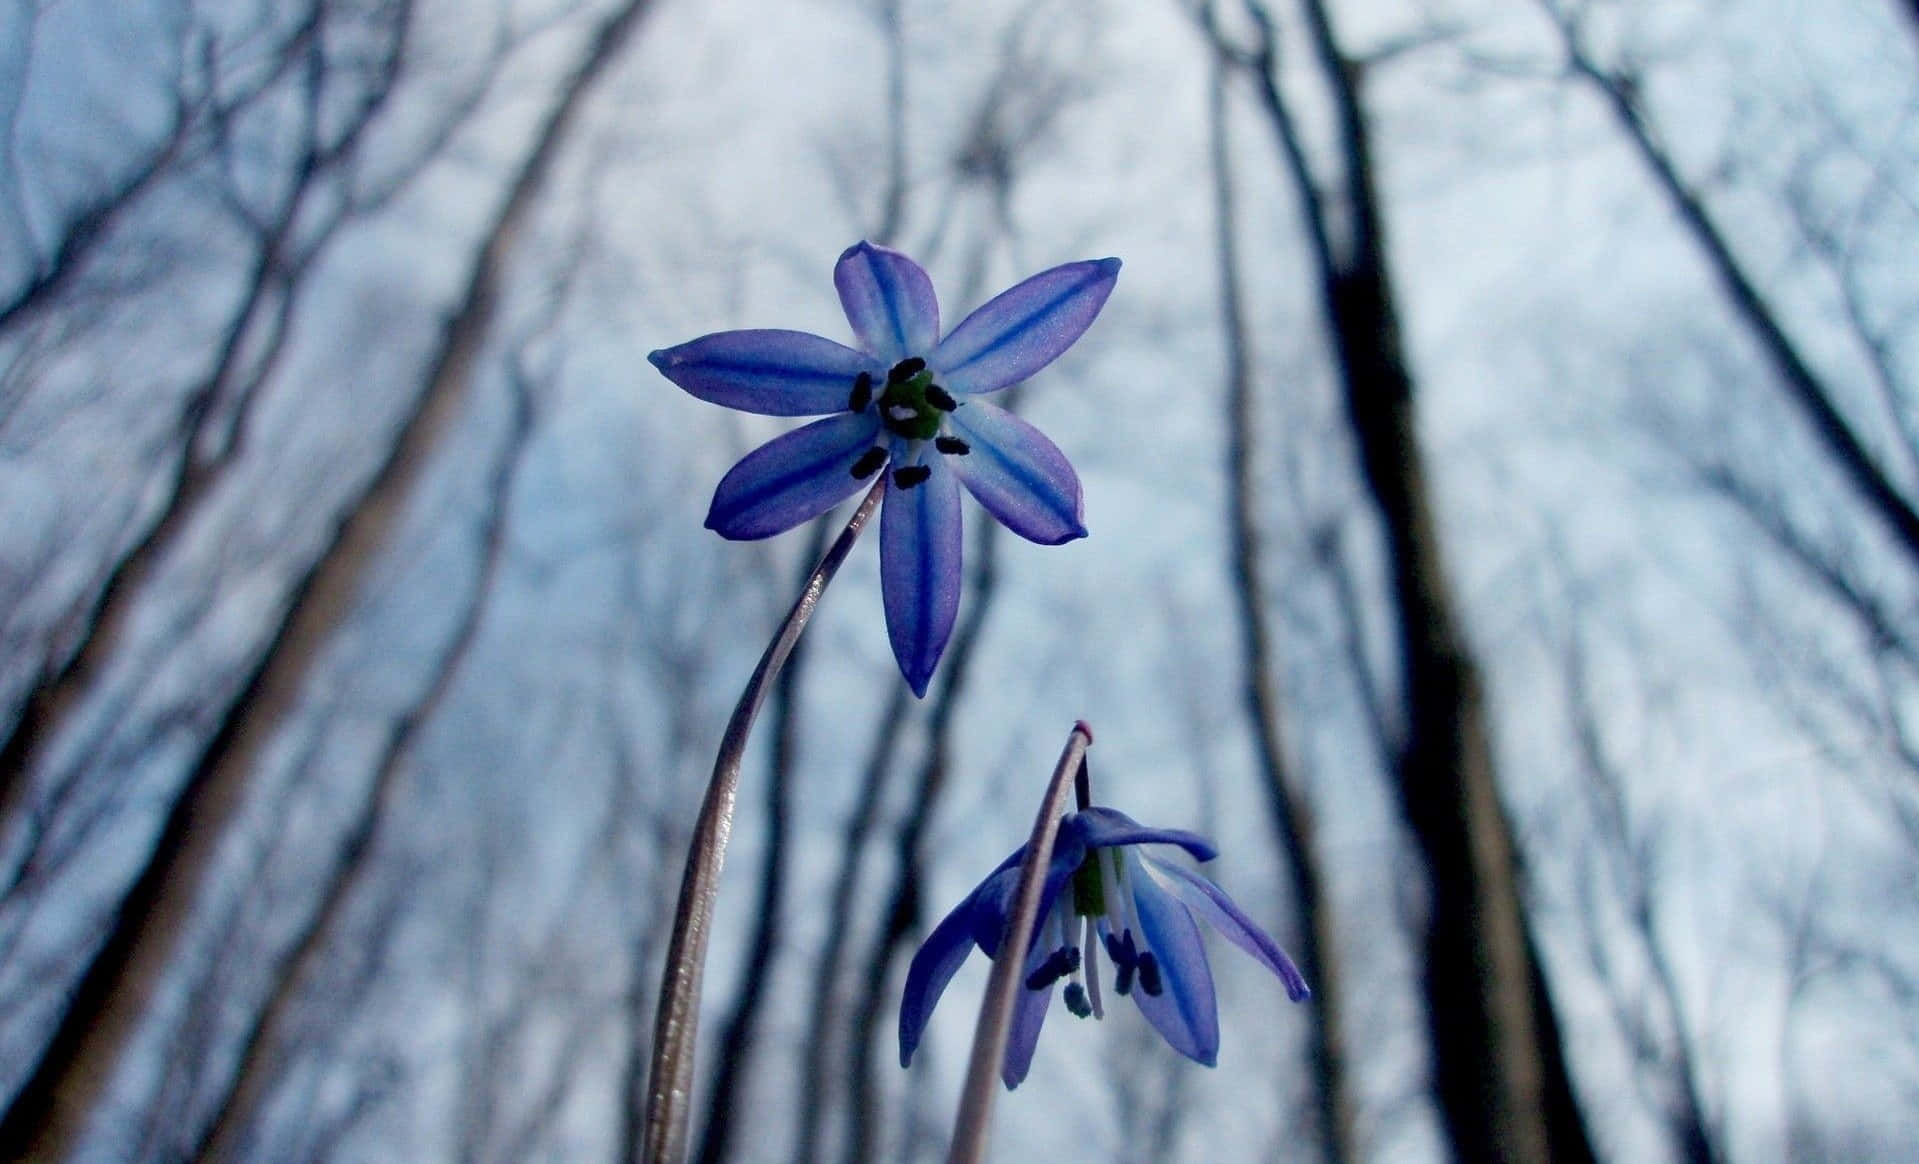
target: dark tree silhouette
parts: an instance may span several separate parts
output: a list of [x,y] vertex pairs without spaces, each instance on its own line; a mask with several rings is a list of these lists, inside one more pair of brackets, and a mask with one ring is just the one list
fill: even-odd
[[30,1153],[56,1159],[83,1129],[123,1047],[165,968],[205,871],[256,758],[295,702],[302,681],[324,643],[351,608],[361,578],[384,546],[445,432],[466,401],[476,358],[488,337],[503,273],[586,96],[630,41],[650,7],[650,0],[631,0],[600,25],[579,62],[563,83],[480,246],[460,307],[450,319],[425,386],[380,469],[356,497],[330,543],[303,576],[276,631],[239,697],[201,755],[165,822],[146,864],[113,915],[111,926],[67,1003],[57,1029],[29,1078],[0,1120],[0,1143],[28,1145]]
[[1521,895],[1512,831],[1499,795],[1481,677],[1452,596],[1416,427],[1414,374],[1401,338],[1369,121],[1361,91],[1365,64],[1343,53],[1326,4],[1302,0],[1301,10],[1314,78],[1329,106],[1337,176],[1324,182],[1309,159],[1297,109],[1279,88],[1280,37],[1266,7],[1249,3],[1258,45],[1235,56],[1253,80],[1279,144],[1298,204],[1351,432],[1385,540],[1406,730],[1393,766],[1399,806],[1425,864],[1427,899],[1423,947],[1424,983],[1435,1089],[1454,1151],[1462,1161],[1587,1160],[1591,1157]]
[[1227,120],[1227,65],[1216,29],[1208,29],[1216,51],[1209,109],[1222,325],[1226,346],[1227,429],[1229,547],[1240,634],[1245,710],[1252,727],[1261,782],[1298,914],[1294,952],[1314,994],[1307,1012],[1309,1060],[1317,1125],[1313,1135],[1327,1164],[1342,1164],[1357,1157],[1347,1051],[1341,1027],[1345,991],[1313,806],[1290,758],[1278,678],[1277,644],[1268,608],[1257,502],[1255,377],[1243,296]]

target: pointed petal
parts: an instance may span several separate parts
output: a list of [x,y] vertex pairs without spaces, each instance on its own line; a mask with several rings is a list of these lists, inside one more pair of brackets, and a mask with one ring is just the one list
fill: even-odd
[[966,402],[947,417],[947,423],[970,447],[969,453],[947,457],[948,466],[979,502],[1005,526],[1026,539],[1044,545],[1055,545],[1086,536],[1080,479],[1062,452],[1040,431],[1009,412],[978,398]]
[[[1022,983],[1015,1003],[1002,1065],[1002,1081],[1009,1090],[1016,1088],[1028,1074],[1042,1027],[1052,999],[1054,987],[1050,985],[1038,990],[1026,989]],[[1035,947],[1028,955],[1022,978],[1037,969],[1049,952]]]
[[872,371],[875,361],[869,355],[816,335],[791,330],[763,329],[720,332],[652,353],[647,358],[668,379],[698,399],[752,413],[776,416],[822,415],[846,410],[854,380],[861,371]]
[[846,413],[817,421],[770,441],[741,460],[720,480],[705,524],[728,539],[749,540],[775,535],[822,513],[871,481],[852,476],[852,465],[876,443],[879,423],[872,415]]
[[1094,321],[1113,288],[1121,264],[1117,258],[1070,263],[1035,275],[986,303],[961,322],[927,358],[943,387],[957,393],[983,393],[1002,389],[1030,377],[1069,348]]
[[960,595],[961,533],[958,483],[937,454],[928,458],[929,478],[913,488],[891,486],[882,511],[880,556],[883,597],[889,637],[902,672],[916,696],[923,697],[953,628]]
[[972,935],[976,943],[988,957],[997,958],[1007,923],[1015,903],[1020,870],[1018,864],[1026,852],[1023,845],[1007,862],[993,872],[975,891],[976,909],[974,913]]
[[1216,1065],[1219,1036],[1215,989],[1201,938],[1191,914],[1181,902],[1157,883],[1130,850],[1125,853],[1145,941],[1158,963],[1164,990],[1155,997],[1136,984],[1132,994],[1146,1018],[1176,1051],[1208,1067]]
[[1310,997],[1310,989],[1304,977],[1285,951],[1230,899],[1222,889],[1205,877],[1172,864],[1143,858],[1144,862],[1161,877],[1196,916],[1269,969],[1281,980],[1291,1001],[1300,1002]]
[[939,339],[939,307],[931,280],[918,264],[899,252],[864,241],[844,251],[836,265],[834,279],[843,308],[856,336],[865,349],[888,367],[909,356],[927,354]]
[[970,896],[943,919],[916,952],[909,967],[898,1020],[901,1067],[907,1067],[921,1040],[934,1008],[947,985],[974,948],[975,900]]
[[1144,844],[1170,844],[1179,846],[1201,861],[1213,860],[1217,855],[1217,850],[1209,840],[1197,834],[1183,830],[1150,828],[1143,826],[1122,812],[1102,806],[1095,806],[1074,814],[1075,828],[1089,849]]
[[[1023,845],[977,887],[973,896],[981,906],[976,915],[975,939],[988,957],[997,957],[1007,918],[1014,912],[1021,866],[1027,847]],[[1039,932],[1052,912],[1056,900],[1082,862],[1086,851],[1082,842],[1062,830],[1056,839],[1042,887],[1033,933],[1029,938],[1029,948],[1038,941]]]

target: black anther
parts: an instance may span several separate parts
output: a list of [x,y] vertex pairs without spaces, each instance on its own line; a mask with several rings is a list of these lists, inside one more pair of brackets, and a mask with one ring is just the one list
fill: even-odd
[[930,385],[926,390],[925,395],[926,401],[940,411],[953,412],[959,405],[956,399],[945,389],[937,385]]
[[926,365],[924,359],[917,357],[909,357],[895,365],[888,374],[888,384],[901,383],[912,378],[924,369]]
[[[1119,938],[1109,933],[1105,935],[1105,947],[1116,968],[1115,991],[1122,996],[1129,994],[1132,988],[1136,970],[1140,973],[1142,986],[1145,978],[1143,962],[1150,954],[1140,955],[1129,928]],[[1153,972],[1157,983],[1157,966]]]
[[1025,979],[1025,987],[1030,990],[1044,989],[1076,970],[1079,964],[1079,952],[1076,947],[1066,946],[1055,950]]
[[878,447],[871,447],[850,468],[851,475],[857,479],[863,479],[878,471],[885,462],[888,455],[885,449]]
[[970,453],[970,446],[964,441],[958,438],[947,436],[940,436],[935,439],[935,448],[942,453],[952,455],[966,455]]
[[871,374],[863,371],[855,379],[849,398],[848,410],[855,413],[863,412],[870,405],[872,394],[872,379]]
[[894,471],[893,480],[898,487],[903,490],[910,489],[926,481],[931,476],[931,470],[926,465],[902,467]]
[[1082,1019],[1092,1016],[1092,1009],[1084,986],[1078,982],[1072,982],[1064,990],[1064,1000],[1069,1012]]
[[1139,954],[1139,984],[1148,996],[1157,997],[1163,992],[1163,985],[1157,960],[1150,950]]

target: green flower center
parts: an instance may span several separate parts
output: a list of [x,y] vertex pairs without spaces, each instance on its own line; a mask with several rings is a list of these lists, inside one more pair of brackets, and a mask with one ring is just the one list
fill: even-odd
[[1099,917],[1106,915],[1106,897],[1104,885],[1104,874],[1096,849],[1089,849],[1085,858],[1072,876],[1073,902],[1074,911],[1078,916]]
[[882,424],[889,432],[910,440],[930,440],[938,437],[943,422],[941,414],[957,406],[951,395],[934,383],[933,374],[922,359],[914,357],[900,362],[888,374],[887,381],[876,402]]

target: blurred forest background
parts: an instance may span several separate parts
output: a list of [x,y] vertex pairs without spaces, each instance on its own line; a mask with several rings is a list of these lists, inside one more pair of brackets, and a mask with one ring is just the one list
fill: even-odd
[[986,965],[963,970],[910,1072],[895,1063],[896,993],[914,942],[1022,836],[1072,720],[1090,721],[1099,798],[1146,821],[1215,835],[1213,875],[1304,961],[1318,997],[1299,1008],[1250,960],[1216,942],[1225,1035],[1216,1071],[1178,1059],[1128,1007],[1095,1026],[1053,1014],[1031,1079],[998,1106],[999,1159],[1896,1161],[1919,1157],[1919,5],[1900,0],[797,0],[8,0],[0,16],[0,1136],[3,1153],[71,1160],[599,1160],[631,1158],[671,896],[722,721],[824,535],[727,545],[700,527],[713,483],[739,453],[788,426],[699,404],[648,368],[646,352],[724,327],[791,326],[845,339],[830,268],[857,238],[894,244],[932,271],[949,320],[1043,266],[1115,254],[1126,264],[1101,321],[1017,401],[1080,468],[1090,539],[1040,550],[971,515],[962,623],[928,700],[909,698],[884,641],[874,549],[858,546],[759,728],[718,916],[692,1140],[702,1161],[939,1159]]

